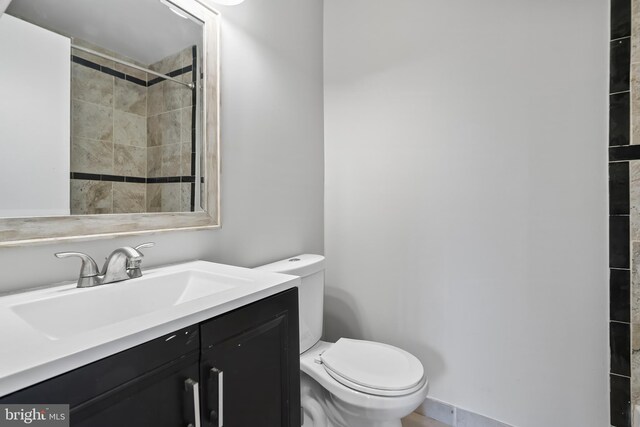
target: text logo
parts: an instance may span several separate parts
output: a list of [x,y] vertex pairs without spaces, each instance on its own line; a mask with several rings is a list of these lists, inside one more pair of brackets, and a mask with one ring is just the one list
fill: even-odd
[[0,427],[34,426],[41,427],[69,427],[69,405],[22,405],[13,404],[9,405],[0,405]]

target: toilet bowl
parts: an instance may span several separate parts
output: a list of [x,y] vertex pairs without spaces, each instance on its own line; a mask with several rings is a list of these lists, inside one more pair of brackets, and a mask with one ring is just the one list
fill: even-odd
[[[383,390],[372,388],[368,390],[363,387],[359,390],[347,386],[333,376],[321,360],[321,355],[330,349],[335,344],[319,341],[316,345],[301,355],[300,361],[301,373],[301,398],[304,415],[304,427],[401,427],[400,419],[409,414],[423,402],[426,396],[428,380],[421,374],[417,384],[409,389],[399,390]],[[324,410],[320,413],[313,410],[317,404]],[[386,391],[387,395],[380,395]]]
[[428,381],[421,363],[415,356],[394,346],[375,342],[342,338],[335,343],[321,342],[324,288],[324,256],[306,254],[258,267],[258,269],[301,276],[301,284],[299,291],[300,333],[301,402],[303,413],[303,427],[401,427],[401,418],[409,414],[426,399]]

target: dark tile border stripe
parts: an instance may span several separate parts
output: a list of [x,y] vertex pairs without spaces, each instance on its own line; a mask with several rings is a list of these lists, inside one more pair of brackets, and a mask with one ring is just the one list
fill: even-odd
[[631,0],[611,0],[611,40],[613,40],[629,36],[631,35]]
[[[192,70],[192,66],[190,64],[189,66],[181,68],[182,69],[175,70],[168,73],[166,75],[170,77],[176,77],[189,72]],[[149,87],[166,80],[165,78],[159,77],[155,77],[147,82],[147,86],[149,86]]]
[[125,182],[126,178],[125,176],[121,176],[102,174],[98,174],[75,172],[71,172],[71,179],[75,179],[90,180],[98,181],[121,182]]
[[147,86],[147,82],[143,80],[115,70],[109,67],[103,66],[83,58],[72,55],[72,62],[104,73],[123,80],[126,80],[139,85],[145,87]]
[[613,374],[610,377],[610,422],[613,427],[631,427],[631,413],[630,378]]
[[[83,58],[73,55],[72,56],[72,62],[104,73],[123,80],[129,81],[144,87],[148,87],[165,80],[167,80],[161,77],[157,77],[151,80],[147,81],[113,69],[109,67],[103,66]],[[169,72],[167,75],[171,77],[176,77],[189,72],[192,70],[192,65],[180,69]]]
[[192,123],[191,130],[191,139],[192,145],[191,149],[192,153],[191,156],[191,175],[195,178],[190,189],[190,210],[195,213],[195,193],[196,155],[196,127],[198,122],[196,113],[197,109],[197,96],[198,66],[198,61],[197,46],[193,45],[192,48],[192,81],[194,84],[192,91],[192,102],[191,119]]
[[630,323],[614,322],[610,322],[610,346],[611,356],[610,365],[611,373],[624,376],[631,376],[631,364],[630,357],[631,353],[630,334]]
[[610,216],[609,219],[609,252],[610,268],[630,269],[630,216]]
[[630,145],[626,146],[609,147],[609,160],[613,162],[617,161],[640,160],[640,145]]
[[631,343],[631,303],[630,240],[629,193],[630,189],[629,160],[640,160],[640,145],[629,145],[631,137],[630,90],[631,31],[632,23],[631,0],[611,0],[610,29],[609,118],[609,132],[607,144],[609,148],[609,252],[610,274],[609,283],[610,309],[609,338],[611,359],[610,372],[610,422],[612,427],[631,427],[631,369],[630,365]]
[[609,146],[614,146],[629,145],[630,141],[630,92],[622,92],[615,94],[611,94],[609,101],[609,122],[610,126],[609,137]]
[[117,71],[108,67],[101,66],[101,71],[104,73],[120,79],[125,80],[127,75],[123,72]]
[[610,42],[610,93],[615,93],[628,91],[630,87],[630,50],[631,46],[630,37],[627,37],[615,40]]
[[610,269],[610,320],[629,323],[631,320],[630,308],[631,304],[630,297],[630,285],[631,273],[629,269]]
[[149,178],[129,176],[122,176],[102,174],[98,174],[75,172],[71,172],[70,177],[73,179],[89,180],[96,181],[117,182],[140,183],[150,184],[159,183],[195,183],[196,177],[194,176],[178,176],[156,177]]
[[609,215],[629,215],[630,211],[630,193],[629,162],[617,162],[613,163],[609,163]]
[[129,75],[125,75],[126,80],[145,87],[147,86],[147,82],[141,79]]
[[[195,175],[196,171],[195,157],[196,151],[196,134],[197,118],[196,114],[197,108],[197,85],[196,83],[197,79],[198,67],[197,58],[198,58],[196,46],[192,46],[192,80],[194,84],[192,91],[192,105],[191,118],[192,122],[191,131],[192,152],[191,161],[191,175]],[[193,196],[192,198],[192,203],[194,203]]]
[[195,212],[195,185],[193,182],[190,186],[190,210],[193,212]]

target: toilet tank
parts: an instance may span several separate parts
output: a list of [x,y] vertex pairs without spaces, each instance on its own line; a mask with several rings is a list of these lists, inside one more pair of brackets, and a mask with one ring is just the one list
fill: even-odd
[[262,266],[256,267],[256,269],[298,276],[302,279],[299,289],[299,318],[300,340],[300,353],[305,352],[320,340],[322,334],[323,318],[324,283],[324,257],[320,255],[303,254]]

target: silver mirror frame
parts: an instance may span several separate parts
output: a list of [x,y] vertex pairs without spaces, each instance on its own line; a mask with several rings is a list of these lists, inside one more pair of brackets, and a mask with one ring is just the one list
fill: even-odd
[[65,216],[12,218],[0,218],[0,246],[21,246],[30,244],[85,240],[180,230],[214,229],[220,227],[220,197],[219,112],[220,108],[219,85],[219,13],[195,0],[171,0],[171,2],[203,21],[203,50],[206,54],[203,66],[203,77],[202,82],[205,96],[202,101],[202,154],[205,160],[204,177],[204,191],[206,195],[206,208],[204,212],[147,213],[138,214],[75,215]]

